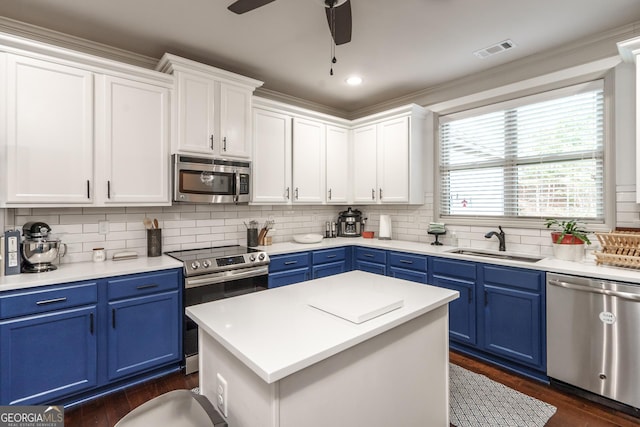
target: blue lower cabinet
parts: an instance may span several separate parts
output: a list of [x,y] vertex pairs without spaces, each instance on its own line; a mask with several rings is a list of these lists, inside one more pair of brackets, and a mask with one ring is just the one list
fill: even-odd
[[343,261],[338,261],[334,262],[317,265],[312,266],[312,278],[315,279],[329,276],[346,272],[346,263]]
[[88,390],[97,385],[97,307],[92,305],[13,319],[0,322],[0,340],[2,344],[0,354],[0,405],[30,405],[57,401],[62,397]]
[[484,346],[486,350],[518,362],[524,363],[533,367],[544,367],[542,319],[541,306],[541,295],[516,289],[488,285],[484,285],[485,298],[484,313]]
[[354,262],[355,265],[353,269],[368,272],[381,275],[386,275],[387,272],[386,265],[382,264],[364,261],[356,259]]
[[427,273],[427,257],[423,255],[410,254],[401,252],[388,252],[387,257],[388,264],[387,269],[387,275],[397,278],[416,282],[426,284],[428,280]]
[[301,252],[292,254],[274,255],[270,257],[268,284],[268,288],[273,288],[292,284],[305,281],[311,279],[310,256],[309,252]]
[[387,275],[395,278],[407,280],[425,284],[427,283],[427,275],[426,271],[424,272],[406,269],[395,267],[388,267]]
[[378,249],[374,249],[362,247],[355,247],[354,252],[354,269],[382,275],[387,275],[387,251]]
[[108,303],[108,377],[110,381],[154,368],[181,359],[180,348],[181,303],[178,290],[164,293],[137,297]]
[[270,273],[268,277],[268,288],[274,288],[288,285],[305,281],[310,280],[310,269],[307,265],[307,267],[300,268],[277,272],[275,273]]
[[434,275],[430,283],[432,285],[460,292],[460,297],[449,303],[449,331],[451,340],[473,345],[477,345],[477,320],[475,290],[476,286],[474,282]]

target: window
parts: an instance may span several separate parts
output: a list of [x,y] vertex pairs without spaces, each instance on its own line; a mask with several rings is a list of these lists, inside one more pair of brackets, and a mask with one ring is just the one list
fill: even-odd
[[507,219],[574,218],[599,223],[604,222],[604,111],[603,80],[592,82],[440,117],[439,129],[440,217],[444,219],[463,218],[496,218]]

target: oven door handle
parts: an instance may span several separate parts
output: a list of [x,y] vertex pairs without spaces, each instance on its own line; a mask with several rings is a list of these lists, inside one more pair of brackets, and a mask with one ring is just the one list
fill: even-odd
[[198,277],[185,278],[185,288],[191,288],[230,281],[264,275],[268,275],[268,266],[248,269],[248,271],[229,271],[217,273],[214,273]]

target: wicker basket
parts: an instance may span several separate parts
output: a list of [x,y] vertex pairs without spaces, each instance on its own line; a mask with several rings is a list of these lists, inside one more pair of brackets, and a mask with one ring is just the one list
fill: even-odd
[[610,233],[595,233],[602,247],[602,250],[594,253],[597,265],[604,264],[629,268],[640,268],[640,233],[634,232],[614,232]]

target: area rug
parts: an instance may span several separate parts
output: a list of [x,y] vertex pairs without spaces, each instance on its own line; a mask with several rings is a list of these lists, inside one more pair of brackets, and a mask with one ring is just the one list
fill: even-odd
[[450,368],[450,423],[457,427],[513,426],[522,427],[542,427],[556,411],[555,407],[539,400],[519,392],[479,374],[470,371],[451,363]]

